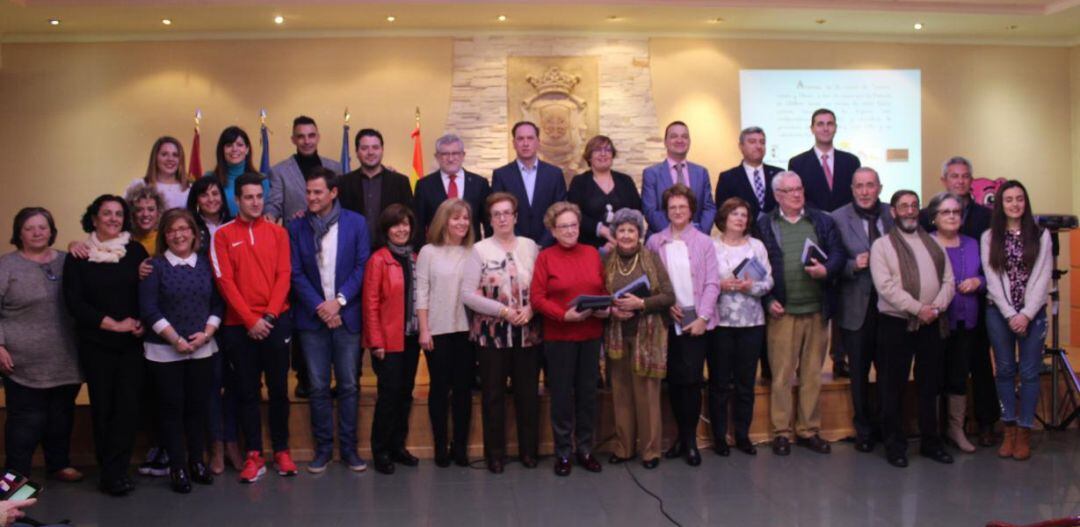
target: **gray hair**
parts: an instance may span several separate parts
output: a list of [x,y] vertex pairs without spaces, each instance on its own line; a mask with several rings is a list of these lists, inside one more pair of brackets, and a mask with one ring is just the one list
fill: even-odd
[[969,173],[974,174],[973,166],[970,160],[962,156],[952,156],[943,163],[942,168],[942,178],[947,174],[947,170],[950,165],[959,164],[965,165],[968,169]]
[[629,223],[634,225],[638,230],[639,237],[645,232],[645,220],[643,214],[638,210],[627,208],[622,208],[614,212],[610,226],[610,230],[614,231],[623,224]]
[[772,178],[771,185],[772,189],[775,193],[779,192],[779,188],[782,183],[783,179],[798,178],[801,184],[801,177],[795,171],[786,170],[778,173]]
[[951,199],[955,201],[963,208],[964,201],[960,197],[953,193],[949,192],[940,192],[931,198],[926,207],[927,216],[932,221],[937,216],[940,206],[946,201]]
[[742,144],[744,142],[745,136],[753,134],[760,134],[765,136],[765,132],[761,127],[755,126],[752,126],[745,128],[740,132],[739,139],[739,144]]
[[879,186],[881,185],[880,175],[878,173],[874,168],[867,166],[861,166],[854,171],[852,179],[852,184],[854,187],[854,175],[861,173],[870,173],[874,175],[876,181]]
[[462,139],[457,135],[452,133],[447,133],[438,138],[435,142],[435,150],[438,154],[440,147],[451,144],[460,144],[464,149],[464,143]]

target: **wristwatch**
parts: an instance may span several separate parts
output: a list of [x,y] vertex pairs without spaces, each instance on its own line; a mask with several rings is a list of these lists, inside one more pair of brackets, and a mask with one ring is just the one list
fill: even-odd
[[271,325],[275,323],[277,320],[277,316],[274,315],[269,313],[267,313],[262,316],[262,319],[271,324]]
[[347,301],[343,294],[339,292],[336,296],[336,300],[338,304],[342,307],[344,307],[347,305]]

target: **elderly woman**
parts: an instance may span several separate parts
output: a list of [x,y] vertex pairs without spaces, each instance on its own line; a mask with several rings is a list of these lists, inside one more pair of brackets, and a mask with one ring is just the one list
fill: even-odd
[[383,246],[372,254],[365,269],[362,306],[363,323],[362,346],[371,353],[373,369],[378,377],[377,396],[371,434],[371,447],[375,469],[382,474],[393,474],[396,462],[408,466],[416,466],[419,460],[406,449],[413,390],[419,355],[419,325],[416,314],[416,255],[410,243],[415,217],[409,208],[400,204],[393,204],[384,209],[379,219],[380,242]]
[[171,209],[163,216],[158,244],[162,251],[150,262],[154,270],[139,286],[141,312],[144,323],[152,329],[144,341],[144,354],[157,396],[161,433],[160,439],[169,456],[172,491],[189,494],[192,482],[209,485],[214,480],[204,461],[207,416],[214,362],[212,357],[219,350],[213,336],[220,325],[224,310],[224,305],[214,285],[210,260],[199,253],[198,229],[194,217],[186,209]]
[[164,136],[157,139],[152,146],[147,168],[144,177],[133,180],[129,186],[128,191],[143,185],[155,189],[162,195],[164,202],[163,210],[174,208],[184,208],[188,201],[191,183],[186,174],[185,167],[185,156],[183,147],[177,138]]
[[[615,250],[607,254],[604,263],[606,289],[614,295],[628,287],[632,289],[614,298],[610,318],[605,327],[605,348],[614,404],[616,443],[609,463],[616,464],[633,459],[640,451],[644,468],[651,469],[658,467],[662,442],[661,383],[667,372],[668,322],[665,318],[676,300],[665,267],[658,256],[642,248],[642,240],[645,233],[645,220],[641,212],[624,208],[615,212],[611,224],[615,238]],[[643,278],[647,281],[645,287],[630,286]]]
[[649,238],[647,248],[660,256],[672,282],[676,303],[670,309],[674,330],[669,334],[668,373],[669,397],[678,429],[678,438],[664,456],[671,459],[685,456],[687,463],[692,466],[700,465],[701,459],[696,440],[696,431],[702,404],[702,382],[706,350],[713,338],[712,331],[718,324],[717,303],[720,290],[718,265],[716,251],[710,238],[693,227],[691,223],[697,201],[692,191],[682,184],[675,184],[663,193],[662,202],[670,223],[668,227]]
[[494,235],[475,244],[465,263],[461,297],[472,312],[470,340],[478,346],[479,366],[482,389],[483,432],[485,457],[489,471],[496,474],[503,473],[506,453],[505,400],[507,376],[512,380],[517,429],[519,459],[525,468],[536,468],[538,453],[538,369],[541,338],[540,319],[535,317],[530,299],[530,286],[539,249],[535,241],[514,234],[518,203],[514,195],[499,191],[488,197],[486,204]]
[[714,241],[719,272],[721,293],[718,304],[718,323],[713,344],[706,353],[709,373],[708,385],[710,418],[714,439],[714,451],[721,456],[728,456],[730,450],[727,442],[728,404],[734,386],[735,398],[733,404],[734,439],[736,448],[749,455],[756,455],[756,448],[748,437],[753,413],[755,379],[759,353],[765,338],[765,314],[760,300],[773,286],[772,270],[764,244],[749,233],[753,232],[749,203],[735,196],[722,203],[715,220],[722,236]]
[[38,444],[42,444],[46,468],[51,478],[63,481],[82,480],[83,474],[71,466],[69,455],[75,399],[83,379],[79,369],[72,322],[62,306],[61,289],[65,253],[51,248],[58,234],[51,212],[39,206],[20,209],[15,216],[11,241],[17,250],[0,257],[0,373],[3,377],[7,416],[5,427],[6,468],[30,475],[32,456]]
[[83,215],[82,226],[89,235],[89,259],[79,259],[69,256],[65,259],[63,273],[63,291],[66,306],[76,321],[77,346],[90,397],[96,454],[100,469],[100,490],[111,495],[125,495],[135,488],[128,474],[137,427],[139,404],[144,368],[141,343],[144,328],[139,319],[139,264],[149,256],[142,245],[132,239],[130,232],[130,216],[124,198],[106,194],[95,199]]
[[[449,467],[451,460],[462,468],[469,465],[467,452],[472,405],[472,386],[475,379],[475,350],[468,337],[469,326],[461,296],[461,286],[464,274],[464,265],[474,241],[474,231],[470,228],[472,212],[466,200],[447,199],[437,208],[428,232],[428,244],[421,249],[416,264],[416,308],[419,326],[419,343],[425,354],[430,375],[430,383],[428,407],[432,427],[436,466]],[[448,445],[448,411],[452,405],[453,442]]]
[[584,159],[591,169],[576,176],[571,181],[568,192],[567,200],[579,206],[582,216],[580,238],[581,242],[599,248],[606,252],[614,246],[614,235],[610,223],[615,211],[624,208],[642,210],[642,202],[636,186],[629,175],[611,170],[617,153],[613,143],[607,136],[599,135],[589,140],[584,149]]
[[567,202],[556,202],[545,213],[544,222],[558,243],[538,253],[530,289],[533,306],[544,318],[544,343],[548,382],[551,394],[550,409],[556,459],[554,469],[557,476],[568,476],[571,471],[570,455],[575,449],[578,463],[591,472],[601,472],[602,466],[592,454],[600,351],[603,326],[601,319],[608,316],[609,309],[592,309],[571,303],[580,295],[606,295],[602,263],[597,250],[593,246],[577,243],[583,215],[577,205]]

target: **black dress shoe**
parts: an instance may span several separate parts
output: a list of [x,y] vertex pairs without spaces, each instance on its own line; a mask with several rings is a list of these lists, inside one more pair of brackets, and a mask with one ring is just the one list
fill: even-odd
[[659,465],[660,459],[658,458],[654,458],[649,460],[644,460],[642,463],[643,467],[647,469],[655,469]]
[[902,454],[892,454],[887,456],[887,460],[889,464],[895,467],[900,468],[906,468],[908,465],[908,459],[906,455]]
[[855,448],[858,452],[869,453],[873,451],[875,447],[875,443],[872,439],[868,438],[857,438],[855,442]]
[[170,471],[171,489],[175,492],[183,494],[187,494],[191,492],[192,488],[191,481],[186,469],[181,468],[179,469],[171,469]]
[[686,454],[686,463],[691,466],[699,466],[702,460],[698,447],[688,447]]
[[525,455],[520,456],[520,461],[523,467],[530,469],[537,467],[538,463],[537,459],[533,456]]
[[579,454],[577,456],[577,463],[588,471],[596,473],[602,471],[602,464],[590,454]]
[[808,438],[804,438],[800,437],[796,439],[796,444],[807,448],[814,452],[822,454],[829,454],[831,451],[831,447],[829,443],[816,434]]
[[713,445],[713,451],[718,455],[724,457],[730,456],[730,448],[726,441],[719,441]]
[[126,490],[126,492],[132,492],[136,486],[134,482],[129,476],[125,475],[120,478],[121,483]]
[[411,454],[407,449],[402,448],[392,453],[390,457],[391,461],[410,467],[414,467],[418,465],[419,459]]
[[664,453],[664,457],[668,459],[673,459],[681,457],[685,455],[686,449],[684,444],[681,440],[677,440],[676,442],[672,444],[670,448]]
[[747,438],[738,438],[738,436],[735,440],[735,448],[740,451],[748,455],[754,456],[757,454],[757,450],[754,444]]
[[449,467],[452,461],[448,453],[443,452],[435,455],[434,461],[437,467],[444,468]]
[[791,450],[790,440],[786,437],[782,436],[778,436],[772,440],[772,450],[775,455],[786,456],[790,454]]
[[389,455],[384,454],[382,455],[377,455],[373,460],[374,467],[376,471],[382,474],[389,475],[393,474],[395,471],[395,464]]
[[305,377],[297,375],[298,381],[294,391],[295,398],[302,399],[308,399],[310,396],[310,387],[308,382]]
[[628,461],[633,460],[636,456],[625,457],[620,457],[613,453],[609,458],[608,463],[614,465],[621,464]]
[[102,481],[99,485],[99,490],[107,495],[118,497],[127,495],[134,487],[121,479],[117,479],[109,482]]
[[196,483],[204,485],[209,485],[213,483],[213,476],[204,463],[199,460],[189,464],[189,471],[190,479]]
[[503,461],[496,459],[488,460],[487,465],[489,471],[494,474],[502,474],[504,471],[504,465]]
[[942,448],[939,448],[931,450],[921,450],[920,455],[928,458],[934,461],[944,464],[952,464],[954,461],[953,457]]
[[846,360],[841,360],[833,362],[833,375],[834,379],[845,378],[850,378],[850,371]]
[[554,467],[554,471],[557,476],[561,476],[565,477],[570,475],[572,466],[570,461],[568,458],[560,457],[556,459]]

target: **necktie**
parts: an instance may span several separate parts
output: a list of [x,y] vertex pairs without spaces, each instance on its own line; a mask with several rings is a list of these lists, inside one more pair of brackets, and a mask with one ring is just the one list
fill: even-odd
[[676,167],[678,178],[678,182],[685,186],[689,187],[689,183],[687,180],[685,169],[685,163],[677,163]]
[[830,192],[833,188],[834,178],[831,168],[829,166],[828,161],[829,155],[824,153],[821,157],[822,162],[822,166],[827,182]]
[[761,208],[764,208],[765,204],[765,190],[761,175],[760,169],[755,169],[752,180],[754,192]]
[[458,188],[456,182],[456,174],[449,174],[449,181],[447,193],[447,199],[453,199],[458,198]]

